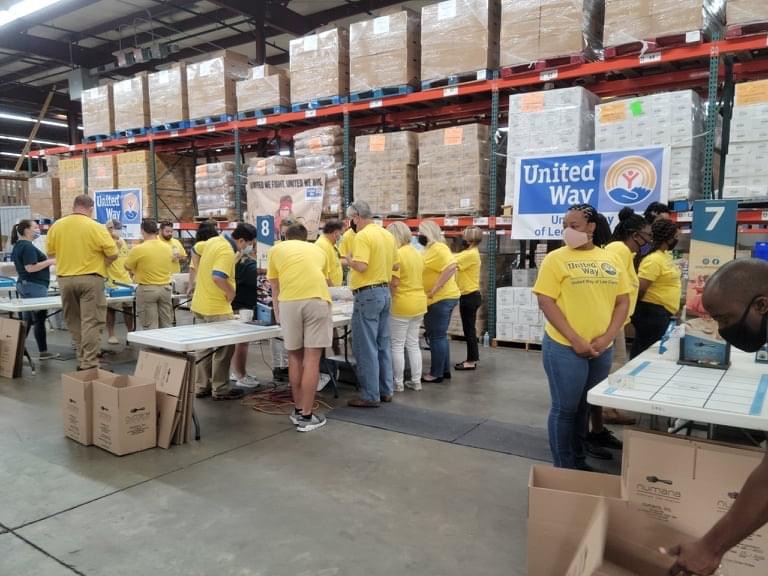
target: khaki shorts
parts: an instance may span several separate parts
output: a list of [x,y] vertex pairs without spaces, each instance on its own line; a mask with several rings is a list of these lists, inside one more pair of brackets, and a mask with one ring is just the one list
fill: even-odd
[[288,351],[295,351],[304,348],[326,348],[332,345],[332,321],[331,304],[325,300],[317,299],[309,299],[305,300],[279,302],[280,319],[285,347]]

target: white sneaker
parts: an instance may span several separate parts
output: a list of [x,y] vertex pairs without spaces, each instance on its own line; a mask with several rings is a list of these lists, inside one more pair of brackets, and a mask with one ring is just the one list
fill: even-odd
[[405,383],[405,387],[411,390],[416,391],[420,391],[422,390],[422,386],[421,382],[415,382],[409,381]]
[[310,420],[305,420],[302,416],[299,420],[296,426],[296,430],[299,432],[308,432],[314,430],[323,426],[326,424],[326,418],[321,415],[313,414]]
[[404,389],[404,385],[401,381],[400,383],[395,382],[394,385],[394,391],[397,392],[403,392],[405,388]]
[[261,384],[257,379],[250,375],[247,375],[242,378],[236,378],[234,385],[241,388],[258,388]]
[[115,345],[119,344],[119,339],[115,336],[111,336],[113,337],[109,337],[107,341],[109,345]]

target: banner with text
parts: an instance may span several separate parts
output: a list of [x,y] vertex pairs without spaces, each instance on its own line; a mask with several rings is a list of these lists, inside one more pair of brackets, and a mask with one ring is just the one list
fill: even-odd
[[513,213],[512,238],[523,240],[561,240],[564,213],[573,205],[585,203],[590,204],[606,216],[612,228],[616,225],[619,211],[628,206],[641,214],[652,201],[667,202],[669,171],[669,148],[655,147],[628,150],[578,153],[566,155],[518,158],[511,169],[516,170],[516,186]]
[[142,189],[130,189],[102,190],[94,191],[95,217],[98,222],[105,224],[110,220],[118,220],[122,225],[122,238],[129,240],[138,240],[142,238],[140,228],[143,213],[142,200]]

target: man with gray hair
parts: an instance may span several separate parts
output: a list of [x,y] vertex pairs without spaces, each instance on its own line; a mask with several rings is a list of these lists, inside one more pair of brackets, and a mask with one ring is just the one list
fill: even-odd
[[378,407],[380,402],[391,402],[393,393],[393,369],[392,365],[389,321],[391,302],[390,283],[393,270],[399,263],[395,239],[386,229],[373,223],[371,209],[365,201],[356,201],[349,206],[346,213],[356,231],[349,257],[350,276],[349,283],[354,295],[354,306],[352,320],[352,346],[357,365],[357,376],[360,383],[360,398],[349,400],[348,405],[354,407]]

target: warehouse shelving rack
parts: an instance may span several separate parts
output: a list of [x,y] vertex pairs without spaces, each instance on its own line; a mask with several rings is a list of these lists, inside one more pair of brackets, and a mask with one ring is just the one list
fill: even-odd
[[[30,159],[47,155],[80,154],[84,157],[85,185],[87,191],[87,157],[89,153],[110,150],[126,150],[148,147],[150,151],[198,154],[217,149],[233,151],[239,168],[243,151],[264,142],[288,142],[298,131],[327,124],[342,125],[344,133],[344,205],[352,200],[352,168],[350,160],[353,134],[406,129],[422,130],[470,122],[486,122],[491,128],[490,206],[497,206],[497,130],[509,106],[504,97],[510,93],[580,85],[604,98],[646,94],[658,91],[691,88],[705,91],[708,99],[708,130],[706,144],[704,198],[711,198],[719,187],[712,179],[715,145],[714,128],[717,114],[722,113],[724,120],[722,152],[726,159],[733,82],[768,78],[768,34],[763,34],[712,41],[543,70],[519,73],[507,78],[494,78],[361,102],[333,105],[317,109],[170,131],[161,133],[33,151]],[[478,217],[448,217],[436,219],[441,226],[454,231],[470,225],[480,226],[488,230],[488,332],[495,337],[495,293],[497,234],[506,234],[511,228],[511,218],[489,214]],[[768,210],[746,207],[739,211],[739,224],[750,226],[768,225]],[[237,169],[236,204],[242,207],[244,184]],[[680,223],[690,222],[690,214],[684,210],[676,216]],[[179,228],[186,231],[196,228],[195,223],[180,223]],[[419,219],[406,219],[406,224],[413,228],[418,227]],[[156,178],[151,193],[157,207]],[[229,228],[232,224],[223,222],[221,228]]]

